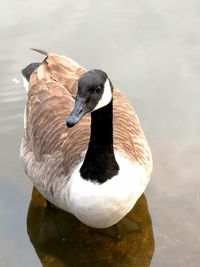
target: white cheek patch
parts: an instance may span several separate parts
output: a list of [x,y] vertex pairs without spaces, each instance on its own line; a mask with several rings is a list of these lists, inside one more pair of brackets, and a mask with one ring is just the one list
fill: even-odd
[[110,102],[112,98],[112,90],[110,84],[109,79],[107,79],[104,85],[104,91],[102,96],[95,108],[92,110],[94,111],[103,107],[110,103]]

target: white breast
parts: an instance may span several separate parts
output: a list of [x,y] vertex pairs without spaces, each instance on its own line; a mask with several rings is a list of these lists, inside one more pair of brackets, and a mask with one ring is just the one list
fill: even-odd
[[72,175],[68,184],[67,188],[63,188],[61,195],[65,195],[65,199],[67,202],[68,210],[84,223],[90,226],[98,228],[103,228],[108,227],[116,223],[124,217],[132,208],[145,189],[149,180],[149,178],[143,166],[142,166],[137,162],[133,164],[127,159],[115,152],[116,159],[120,167],[119,174],[111,179],[102,184],[98,184],[81,178],[79,170],[82,163],[77,166]]

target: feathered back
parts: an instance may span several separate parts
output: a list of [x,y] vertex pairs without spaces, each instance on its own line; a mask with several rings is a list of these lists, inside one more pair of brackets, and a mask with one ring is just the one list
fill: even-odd
[[[53,54],[49,54],[41,65],[34,71],[30,78],[27,104],[26,109],[26,116],[27,126],[25,135],[22,141],[21,156],[24,167],[30,177],[39,173],[42,163],[46,161],[46,170],[43,165],[43,175],[51,176],[60,175],[69,175],[71,167],[83,157],[82,153],[87,149],[90,133],[90,114],[86,115],[77,125],[69,129],[66,126],[65,122],[73,107],[77,89],[77,83],[78,79],[86,70],[71,59]],[[117,151],[121,152],[124,156],[134,162],[138,161],[144,166],[148,174],[150,174],[152,167],[151,153],[137,117],[132,107],[118,89],[114,89],[113,102],[113,125],[114,147]],[[52,163],[52,169],[48,166]]]

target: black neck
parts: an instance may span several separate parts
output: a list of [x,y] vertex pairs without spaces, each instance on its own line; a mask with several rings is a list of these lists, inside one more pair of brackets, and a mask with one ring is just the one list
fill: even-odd
[[107,180],[110,179],[118,173],[119,167],[117,163],[114,155],[113,144],[113,112],[112,107],[113,105],[112,100],[109,104],[104,107],[92,112],[91,115],[91,132],[90,139],[84,162],[80,170],[81,176],[87,180],[91,180],[95,181],[99,183],[103,183]]

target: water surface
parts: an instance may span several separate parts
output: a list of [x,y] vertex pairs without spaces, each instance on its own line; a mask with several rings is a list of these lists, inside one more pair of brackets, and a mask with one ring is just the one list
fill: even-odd
[[0,201],[1,222],[0,227],[0,266],[41,266],[40,261],[29,238],[26,228],[26,219],[32,190],[32,186],[21,168],[19,160],[19,152],[20,140],[23,130],[23,119],[24,105],[26,96],[21,83],[20,70],[27,64],[32,61],[42,60],[42,56],[28,50],[31,46],[70,56],[89,69],[96,68],[101,68],[108,73],[113,83],[122,90],[134,106],[139,116],[153,153],[154,163],[154,170],[151,181],[146,191],[146,195],[153,225],[155,244],[155,250],[150,267],[178,267],[194,267],[199,266],[200,254],[199,206],[200,200],[200,167],[199,163],[200,145],[200,109],[199,105],[200,93],[200,3],[196,0],[157,1],[153,0],[129,1],[109,0],[104,2],[87,0],[83,1],[67,0],[32,1],[1,0],[0,33],[1,40],[0,49],[1,84],[0,97],[0,140],[1,144]]

